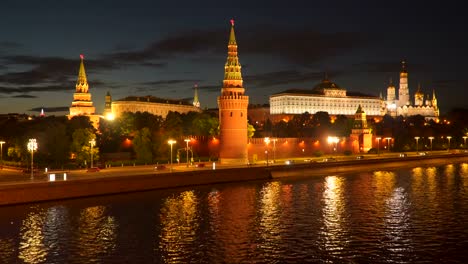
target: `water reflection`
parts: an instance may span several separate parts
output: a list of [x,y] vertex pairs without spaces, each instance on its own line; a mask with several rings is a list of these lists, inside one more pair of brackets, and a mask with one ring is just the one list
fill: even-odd
[[346,238],[348,230],[344,228],[344,226],[346,220],[344,216],[345,212],[345,204],[343,195],[344,181],[343,177],[333,176],[329,176],[325,178],[325,188],[323,194],[323,207],[322,214],[324,226],[322,229],[322,233],[325,245],[325,250],[333,254],[338,254],[347,244],[347,240]]
[[259,234],[261,237],[261,243],[258,245],[261,250],[269,252],[270,255],[276,253],[281,242],[281,228],[285,228],[285,226],[280,224],[282,201],[280,200],[281,196],[281,182],[271,182],[266,184],[265,184],[260,193],[260,206],[259,211],[260,215],[259,230]]
[[197,237],[198,223],[199,222],[197,210],[198,200],[193,191],[186,191],[177,196],[171,197],[166,199],[160,213],[160,218],[161,228],[159,248],[155,251],[161,250],[163,255],[162,257],[165,263],[180,263],[187,262],[187,256],[196,246],[194,243]]
[[48,249],[44,244],[44,237],[43,228],[46,217],[46,212],[42,209],[34,211],[38,209],[33,209],[27,216],[23,221],[20,231],[20,235],[21,239],[19,249],[19,254],[18,258],[23,260],[26,263],[41,263],[45,262],[48,253]]
[[[79,255],[83,257],[89,262],[91,262],[99,260],[99,256],[104,253],[108,254],[112,254],[116,247],[116,240],[117,234],[116,230],[118,226],[113,216],[106,215],[106,207],[102,206],[95,206],[93,207],[88,207],[82,210],[79,217],[78,238],[78,248]],[[89,246],[91,241],[93,246]]]

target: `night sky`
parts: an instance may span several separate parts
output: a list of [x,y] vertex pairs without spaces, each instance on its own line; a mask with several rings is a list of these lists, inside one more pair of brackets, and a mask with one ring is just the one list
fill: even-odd
[[246,94],[250,96],[250,104],[267,104],[269,95],[292,88],[310,89],[320,82],[326,72],[331,80],[348,90],[373,95],[385,94],[390,77],[397,86],[402,59],[407,60],[411,98],[420,82],[424,94],[431,94],[435,88],[442,114],[455,107],[468,108],[467,17],[460,3],[448,1],[433,3],[414,1],[257,1],[106,1],[6,1],[0,2],[0,113],[18,113],[37,114],[43,107],[48,115],[65,115],[73,99],[81,54],[85,55],[85,65],[93,101],[99,114],[103,110],[105,93],[109,90],[114,100],[133,95],[180,99],[193,97],[193,86],[198,83],[201,107],[216,108],[216,98],[220,93],[227,53],[227,44],[231,18],[235,19],[235,29]]

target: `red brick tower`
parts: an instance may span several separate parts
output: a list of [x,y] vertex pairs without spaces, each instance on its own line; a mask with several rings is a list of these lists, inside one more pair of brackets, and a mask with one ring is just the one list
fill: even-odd
[[248,140],[247,135],[247,113],[249,97],[244,94],[243,82],[241,72],[241,67],[237,53],[237,45],[234,30],[234,20],[231,20],[231,28],[228,45],[228,55],[225,67],[225,72],[221,94],[218,98],[220,129],[220,144],[219,161],[223,164],[248,164],[247,147]]

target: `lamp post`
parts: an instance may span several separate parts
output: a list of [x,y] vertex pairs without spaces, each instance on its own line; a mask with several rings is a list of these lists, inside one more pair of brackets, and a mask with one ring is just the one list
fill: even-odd
[[184,140],[186,143],[186,155],[187,167],[189,167],[188,150],[189,145],[188,147],[188,145],[190,141],[190,139],[184,139]]
[[334,154],[336,152],[337,148],[337,144],[339,140],[339,138],[335,136],[330,136],[327,138],[327,142],[331,145],[333,145],[333,143],[335,144],[333,150]]
[[427,138],[430,140],[430,149],[432,153],[432,140],[435,138],[431,136]]
[[377,148],[378,146],[377,150],[377,154],[380,155],[380,143],[381,137],[378,137],[376,138],[378,143]]
[[34,151],[36,151],[38,147],[36,139],[32,138],[33,139],[29,139],[29,141],[27,145],[27,150],[31,152],[31,179],[32,181],[34,177],[33,172],[33,155]]
[[270,142],[270,138],[269,137],[265,137],[264,139],[265,145],[266,143],[266,148],[265,152],[266,156],[266,163],[268,167],[268,146]]
[[173,144],[177,142],[176,141],[171,139],[169,141],[168,139],[168,144],[170,144],[170,171],[172,172],[173,169],[172,164],[173,164],[172,162],[172,158]]
[[[468,137],[466,136],[461,137],[464,139],[464,147],[466,150],[466,140]],[[2,143],[1,141],[0,144]]]
[[416,140],[416,152],[418,152],[418,140],[421,138],[417,136],[413,138]]
[[4,141],[0,141],[0,161],[2,165],[3,163],[3,144],[7,143]]
[[273,138],[275,139],[272,139],[273,143],[273,155],[274,153],[273,158],[273,163],[275,163],[276,156],[275,151],[276,153],[276,144],[277,138]]
[[450,141],[452,137],[451,136],[447,136],[448,142],[448,152],[450,149]]
[[96,143],[95,139],[92,139],[89,141],[90,145],[90,168],[93,168],[93,148]]
[[385,138],[387,141],[387,146],[389,153],[390,151],[390,143],[391,137],[387,137]]

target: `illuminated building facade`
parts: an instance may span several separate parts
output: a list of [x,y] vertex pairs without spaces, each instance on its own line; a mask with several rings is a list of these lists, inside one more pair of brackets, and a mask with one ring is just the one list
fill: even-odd
[[91,93],[89,93],[89,85],[87,81],[87,78],[84,65],[84,56],[80,54],[80,60],[81,58],[80,64],[77,82],[76,83],[76,88],[75,92],[73,96],[73,100],[72,105],[69,110],[70,110],[68,117],[70,119],[75,116],[88,116],[94,127],[97,128],[99,123],[99,115],[95,115],[95,108],[91,99]]
[[382,98],[375,96],[365,95],[361,93],[353,92],[347,92],[346,89],[339,87],[336,83],[331,82],[326,75],[323,81],[310,90],[304,89],[293,89],[278,93],[270,96],[270,114],[274,115],[283,114],[302,114],[306,112],[310,114],[314,114],[318,112],[328,112],[329,115],[340,115],[353,116],[356,110],[359,106],[372,116],[383,116],[385,113],[385,102]]
[[118,100],[112,101],[111,106],[111,110],[114,117],[116,118],[122,115],[122,113],[127,112],[135,113],[138,112],[147,112],[154,115],[158,115],[165,118],[170,111],[175,112],[183,113],[194,112],[202,112],[201,108],[198,107],[189,102],[181,100],[165,99],[152,96],[131,96]]
[[434,89],[431,99],[429,95],[424,96],[421,90],[420,84],[414,96],[414,104],[411,104],[409,93],[408,80],[408,75],[406,62],[402,60],[402,68],[400,74],[400,81],[398,95],[400,96],[396,99],[396,90],[391,80],[387,90],[387,98],[386,103],[387,113],[393,116],[410,116],[419,115],[423,116],[427,119],[438,120],[439,114],[439,109],[437,105],[437,100]]
[[221,94],[218,99],[220,130],[220,142],[219,161],[223,164],[248,164],[247,147],[248,140],[247,135],[247,113],[249,97],[244,94],[243,82],[241,72],[241,66],[238,57],[237,46],[234,29],[234,21],[231,19],[231,27],[228,45],[228,56],[225,65],[225,72]]

